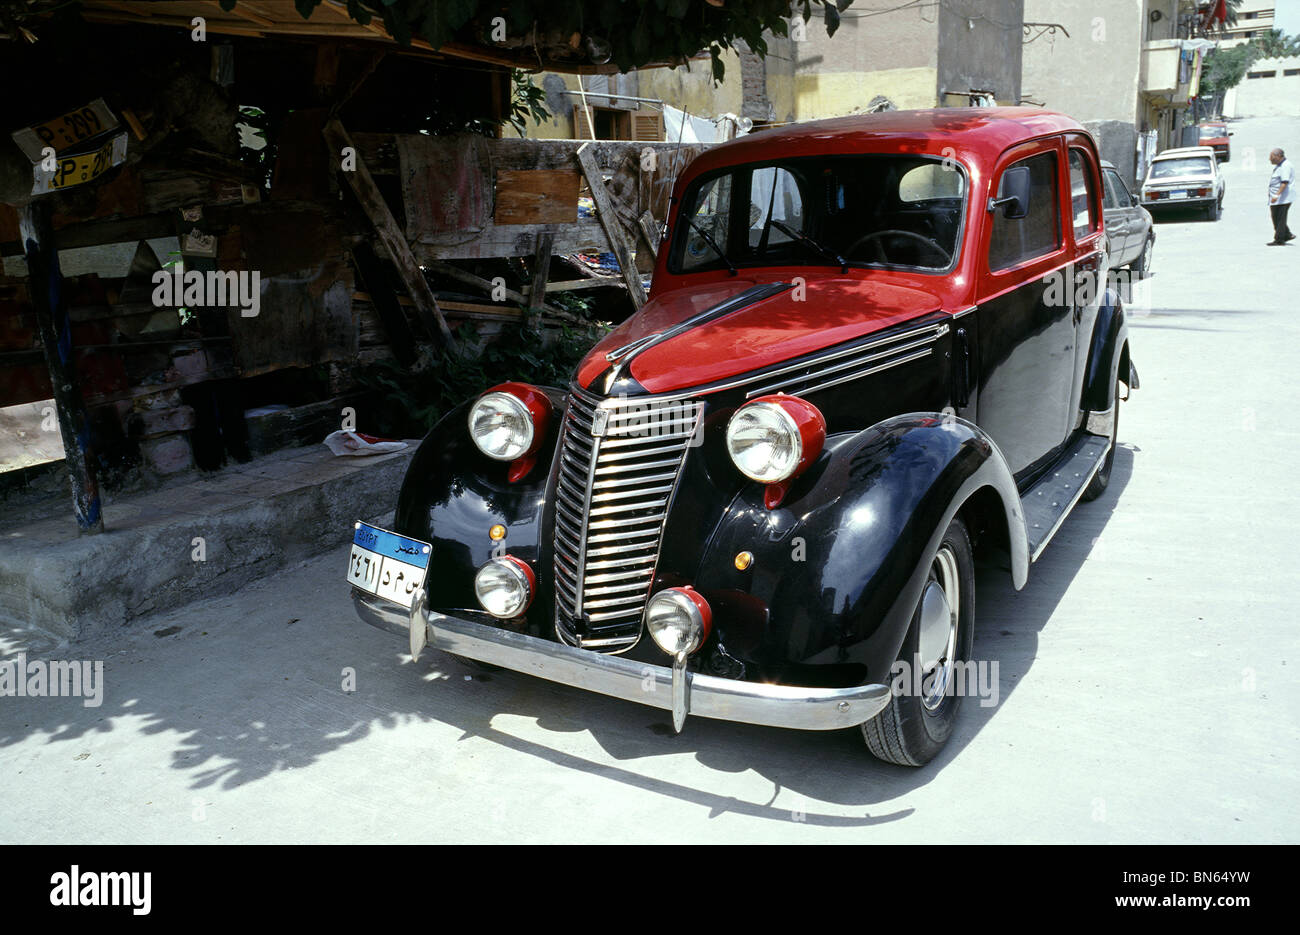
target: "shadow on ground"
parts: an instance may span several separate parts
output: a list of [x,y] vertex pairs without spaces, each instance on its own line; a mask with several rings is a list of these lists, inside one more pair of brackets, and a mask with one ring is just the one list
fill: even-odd
[[[138,752],[144,763],[187,771],[192,789],[229,789],[309,766],[348,745],[401,725],[440,723],[527,757],[706,808],[710,817],[730,813],[826,826],[866,826],[905,818],[913,809],[869,810],[926,784],[975,740],[1000,710],[967,698],[956,733],[939,759],[919,770],[874,761],[857,730],[809,734],[690,718],[683,735],[672,735],[668,713],[511,673],[480,673],[434,651],[412,665],[398,639],[357,623],[342,581],[343,553],[336,563],[321,560],[251,586],[239,594],[155,617],[147,630],[98,645],[82,644],[39,654],[48,658],[104,658],[106,690],[102,707],[86,708],[76,699],[1,699],[0,704],[0,758],[66,757],[88,761],[118,732],[171,737]],[[1120,445],[1109,489],[1097,502],[1080,504],[1031,573],[1025,591],[1015,593],[1005,568],[979,568],[975,659],[999,660],[1001,704],[1016,690],[1036,658],[1038,637],[1105,526],[1134,469],[1135,449]],[[688,753],[706,770],[705,781],[690,785],[647,776],[636,767],[650,758]],[[729,787],[723,775],[754,771],[773,784],[768,801],[744,801],[713,790]],[[599,762],[562,748],[577,746],[559,736],[588,731],[609,758]],[[409,752],[411,776],[416,778],[441,741],[429,730]],[[536,722],[526,738],[496,725],[514,716]],[[341,684],[348,668],[355,670],[356,692],[346,693]],[[862,813],[847,815],[818,810],[827,805]],[[792,815],[791,799],[808,803]],[[773,805],[784,790],[783,807]]]

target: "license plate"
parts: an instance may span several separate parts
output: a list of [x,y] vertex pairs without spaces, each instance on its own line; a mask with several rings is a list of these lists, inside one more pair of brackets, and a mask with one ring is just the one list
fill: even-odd
[[431,551],[429,544],[359,522],[355,526],[347,576],[350,584],[362,590],[410,608],[424,583]]
[[1185,199],[1189,196],[1186,190],[1176,190],[1170,192],[1168,197],[1172,200],[1181,199]]
[[57,166],[52,172],[46,171],[40,163],[34,166],[34,185],[31,194],[36,195],[68,188],[90,181],[125,161],[127,150],[127,133],[123,132],[107,142],[101,148],[89,153],[56,157]]
[[102,98],[41,124],[13,132],[12,138],[34,164],[43,158],[45,146],[54,149],[56,153],[61,153],[98,135],[117,128],[118,121]]

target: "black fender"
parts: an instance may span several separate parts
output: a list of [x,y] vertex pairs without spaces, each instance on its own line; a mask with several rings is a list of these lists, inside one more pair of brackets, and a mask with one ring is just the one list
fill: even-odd
[[[1107,412],[1113,405],[1116,380],[1121,378],[1131,389],[1138,386],[1136,372],[1128,358],[1128,331],[1125,314],[1120,296],[1113,287],[1108,287],[1103,295],[1094,324],[1085,371],[1080,408],[1088,412]],[[1120,365],[1125,364],[1127,368],[1121,376]]]
[[[1021,502],[1012,473],[993,440],[968,420],[931,413],[912,413],[887,419],[862,431],[830,437],[819,460],[792,487],[786,500],[776,509],[765,509],[761,485],[749,485],[737,495],[712,537],[698,573],[696,587],[714,608],[714,628],[726,653],[746,665],[746,677],[772,677],[790,684],[857,684],[888,679],[945,530],[966,503],[993,510],[999,523],[1004,519],[1015,587],[1022,587],[1028,575],[1028,548]],[[747,570],[737,570],[735,556],[745,550],[755,557]]]
[[[426,585],[429,607],[438,610],[479,608],[472,585],[476,571],[493,556],[496,545],[488,535],[493,524],[506,526],[505,552],[526,561],[537,570],[550,551],[545,510],[548,499],[548,482],[568,394],[553,387],[539,387],[549,398],[554,409],[535,464],[526,476],[512,484],[507,477],[510,464],[489,458],[480,451],[468,435],[467,417],[473,398],[452,409],[428,433],[413,456],[400,489],[393,526],[398,533],[431,543],[432,551]],[[545,617],[550,600],[549,575],[538,574],[538,586],[528,616]]]

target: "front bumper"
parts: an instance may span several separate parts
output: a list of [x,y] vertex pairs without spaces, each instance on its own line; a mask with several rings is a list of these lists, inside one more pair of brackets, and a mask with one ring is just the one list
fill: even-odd
[[672,711],[678,730],[687,713],[710,718],[793,729],[824,730],[851,728],[870,720],[889,703],[891,693],[888,685],[874,684],[842,689],[807,688],[739,681],[646,664],[570,646],[426,610],[420,600],[409,614],[401,606],[354,589],[351,596],[362,621],[410,640],[414,657],[425,644],[457,655],[618,698]]

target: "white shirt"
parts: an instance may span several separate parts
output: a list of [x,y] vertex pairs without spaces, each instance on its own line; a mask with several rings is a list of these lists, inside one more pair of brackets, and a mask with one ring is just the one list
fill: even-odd
[[[1268,191],[1270,203],[1283,204],[1291,204],[1294,198],[1295,176],[1294,169],[1289,160],[1285,158],[1274,167],[1269,182]],[[1274,197],[1278,195],[1281,190],[1281,194],[1274,203]],[[1286,189],[1282,189],[1282,183],[1286,183]]]

